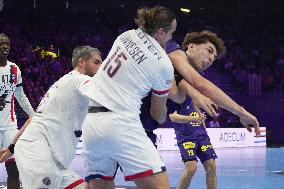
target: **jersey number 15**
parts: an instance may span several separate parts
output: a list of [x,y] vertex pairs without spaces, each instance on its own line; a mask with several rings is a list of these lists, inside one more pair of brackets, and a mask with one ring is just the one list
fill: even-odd
[[120,68],[122,63],[121,61],[123,61],[127,60],[127,59],[126,55],[122,52],[118,53],[120,54],[115,53],[113,57],[112,55],[111,57],[107,62],[104,67],[103,70],[107,72],[108,76],[112,78],[117,72]]

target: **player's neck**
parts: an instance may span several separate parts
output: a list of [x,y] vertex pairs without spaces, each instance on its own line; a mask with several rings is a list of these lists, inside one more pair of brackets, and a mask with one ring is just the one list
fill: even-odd
[[77,67],[73,69],[80,73],[79,69],[78,68],[79,67]]
[[78,71],[80,74],[85,74],[83,70],[78,67],[77,66],[74,70]]
[[0,67],[3,67],[7,65],[7,59],[2,57],[0,57]]

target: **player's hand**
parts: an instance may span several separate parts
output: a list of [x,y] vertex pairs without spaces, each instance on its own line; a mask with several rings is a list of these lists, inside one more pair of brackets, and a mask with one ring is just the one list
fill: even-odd
[[219,115],[217,111],[218,111],[218,106],[209,98],[200,93],[198,94],[197,94],[193,97],[191,97],[192,99],[193,106],[195,110],[200,114],[198,115],[202,115],[200,108],[202,109],[212,117],[217,117]]
[[9,150],[8,148],[4,148],[0,150],[0,163],[2,163],[6,161],[13,155]]
[[173,122],[177,121],[176,120],[177,114],[178,116],[177,111],[173,112],[175,113],[169,114],[170,121],[171,120]]
[[181,115],[176,112],[178,111],[173,112],[175,113],[169,114],[169,117],[172,122],[179,123],[197,122],[204,122],[205,118],[206,120],[206,115],[204,114],[198,114],[195,116],[185,115]]
[[206,114],[204,113],[200,113],[202,114],[199,114],[198,122],[204,122],[206,119]]
[[240,122],[244,125],[242,126],[246,127],[249,132],[253,132],[252,131],[251,127],[254,127],[255,129],[255,133],[257,138],[260,134],[259,122],[258,122],[257,118],[248,112],[246,111],[244,111],[240,117]]

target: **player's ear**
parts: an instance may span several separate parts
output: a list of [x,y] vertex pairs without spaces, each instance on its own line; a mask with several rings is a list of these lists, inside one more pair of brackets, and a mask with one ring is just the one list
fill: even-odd
[[194,47],[194,44],[193,43],[189,43],[187,47],[187,48],[190,52]]
[[78,61],[78,66],[83,66],[84,62],[83,58],[79,58]]

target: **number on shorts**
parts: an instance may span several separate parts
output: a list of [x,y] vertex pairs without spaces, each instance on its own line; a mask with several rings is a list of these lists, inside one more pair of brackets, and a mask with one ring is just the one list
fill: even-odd
[[193,150],[188,150],[189,157],[190,156],[194,156],[194,154]]

